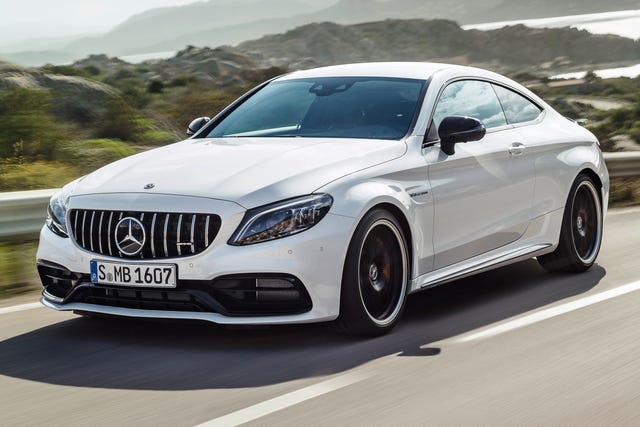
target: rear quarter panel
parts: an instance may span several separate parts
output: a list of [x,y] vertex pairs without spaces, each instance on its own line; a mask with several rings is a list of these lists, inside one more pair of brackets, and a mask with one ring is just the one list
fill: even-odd
[[523,141],[527,147],[527,155],[533,156],[536,173],[536,183],[534,192],[533,211],[534,218],[565,207],[569,191],[577,175],[586,168],[597,174],[603,187],[602,194],[605,208],[608,195],[608,175],[601,151],[598,146],[596,137],[586,129],[551,110],[547,110],[545,118],[538,124],[521,128]]

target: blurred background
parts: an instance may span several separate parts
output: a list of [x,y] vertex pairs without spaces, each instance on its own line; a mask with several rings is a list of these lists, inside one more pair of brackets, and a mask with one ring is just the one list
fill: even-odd
[[[599,137],[604,151],[639,151],[640,143],[640,0],[457,0],[212,0],[195,3],[189,0],[150,0],[128,1],[68,0],[63,3],[42,0],[0,1],[0,192],[11,192],[55,188],[112,161],[151,148],[184,139],[188,121],[203,115],[212,116],[252,86],[288,71],[332,64],[369,61],[437,61],[484,67],[514,77],[544,98],[562,113],[587,127]],[[36,290],[39,284],[34,270],[35,236],[7,236],[0,239],[0,298]],[[640,179],[622,178],[613,180],[611,202],[615,207],[640,203]]]

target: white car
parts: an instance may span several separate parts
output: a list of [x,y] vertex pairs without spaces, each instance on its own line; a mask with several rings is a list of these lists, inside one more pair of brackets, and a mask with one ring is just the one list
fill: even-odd
[[580,272],[592,266],[600,249],[610,182],[597,139],[587,130],[560,115],[536,95],[508,78],[481,69],[434,63],[371,63],[335,66],[295,72],[266,82],[239,99],[211,120],[201,117],[190,124],[191,139],[119,160],[69,184],[50,200],[48,224],[42,229],[37,261],[44,288],[42,303],[57,310],[148,318],[197,319],[224,324],[280,324],[333,321],[352,334],[375,335],[387,332],[399,321],[408,294],[466,276],[536,256],[546,270]]

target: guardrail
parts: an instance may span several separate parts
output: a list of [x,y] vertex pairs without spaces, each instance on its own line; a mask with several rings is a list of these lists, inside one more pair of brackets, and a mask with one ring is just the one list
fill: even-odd
[[604,153],[605,161],[611,178],[637,177],[640,176],[640,152],[621,152],[619,153]]
[[[36,238],[46,218],[46,207],[50,197],[59,189],[49,189],[45,190],[0,193],[0,241],[6,240]],[[605,153],[605,160],[611,177],[615,178],[640,176],[640,152],[623,152],[621,153]]]
[[37,237],[38,234],[46,218],[46,208],[50,198],[59,189],[42,190],[0,193],[0,241],[11,239],[17,239]]

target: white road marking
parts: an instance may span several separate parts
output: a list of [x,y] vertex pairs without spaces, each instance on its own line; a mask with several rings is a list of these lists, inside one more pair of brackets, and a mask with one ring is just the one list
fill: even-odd
[[0,307],[0,314],[5,314],[17,312],[34,309],[43,307],[43,306],[40,302],[37,302],[33,303],[29,303],[11,306],[5,307]]
[[624,295],[636,291],[640,290],[640,281],[638,281],[576,300],[527,315],[489,328],[481,331],[464,336],[456,341],[460,343],[474,341],[494,336],[536,323],[545,320],[564,314],[595,304]]
[[362,374],[350,373],[315,384],[268,400],[198,425],[197,427],[202,427],[237,426],[257,419],[300,403],[345,387],[361,381],[369,376]]
[[627,208],[621,208],[611,209],[607,211],[607,217],[610,216],[615,216],[624,214],[635,213],[639,211],[640,211],[640,207],[631,207]]

